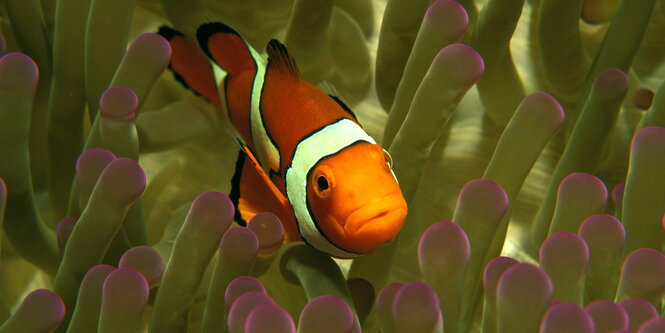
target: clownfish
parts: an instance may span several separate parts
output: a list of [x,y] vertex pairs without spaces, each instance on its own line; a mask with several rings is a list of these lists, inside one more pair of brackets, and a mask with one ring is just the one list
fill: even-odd
[[269,211],[277,215],[283,223],[286,241],[303,241],[317,249],[337,258],[351,258],[370,253],[394,239],[402,227],[407,213],[407,206],[392,169],[390,156],[363,130],[354,114],[339,98],[327,94],[302,79],[295,62],[283,44],[274,39],[268,43],[264,54],[258,53],[233,29],[222,23],[201,24],[196,33],[198,47],[174,29],[162,26],[158,32],[170,42],[172,49],[170,68],[181,83],[214,105],[229,125],[229,130],[241,147],[232,181],[230,196],[236,206],[236,219],[241,225],[260,212]]

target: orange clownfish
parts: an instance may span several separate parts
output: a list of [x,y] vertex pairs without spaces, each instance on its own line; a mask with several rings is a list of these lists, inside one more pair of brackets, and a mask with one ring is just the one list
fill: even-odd
[[170,67],[179,81],[215,105],[229,125],[229,130],[241,146],[230,195],[237,207],[236,218],[242,225],[258,212],[269,211],[279,216],[284,226],[287,241],[303,241],[317,249],[339,258],[351,258],[372,252],[395,237],[403,225],[407,212],[407,206],[391,167],[390,157],[361,127],[352,111],[338,98],[327,94],[302,79],[293,58],[288,54],[285,46],[276,40],[271,40],[266,47],[266,55],[258,53],[235,31],[222,23],[209,23],[199,26],[196,35],[200,50],[180,33],[167,27],[161,27],[159,33],[170,41],[172,56]]

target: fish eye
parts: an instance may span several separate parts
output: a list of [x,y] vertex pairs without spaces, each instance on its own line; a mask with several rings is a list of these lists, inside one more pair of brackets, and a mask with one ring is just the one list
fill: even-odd
[[324,191],[328,189],[329,188],[329,184],[327,179],[323,176],[319,176],[317,180],[317,183],[319,191]]
[[323,167],[319,168],[314,173],[311,179],[312,187],[317,196],[323,199],[329,198],[333,189],[333,178],[331,170],[327,167]]
[[393,161],[391,156],[388,152],[387,150],[383,149],[384,155],[385,161],[386,159],[386,165],[387,163],[388,167],[392,169],[393,165]]

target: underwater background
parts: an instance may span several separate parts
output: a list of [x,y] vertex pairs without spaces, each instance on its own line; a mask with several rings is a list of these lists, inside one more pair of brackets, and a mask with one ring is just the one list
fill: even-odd
[[[539,332],[665,332],[663,297],[665,293],[665,39],[665,0],[387,0],[66,0],[4,0],[0,6],[0,27],[3,39],[0,63],[0,226],[0,332]],[[315,85],[331,87],[350,105],[367,131],[392,154],[394,170],[409,206],[409,215],[398,238],[375,253],[353,260],[335,260],[300,243],[282,244],[283,230],[275,214],[258,214],[246,228],[233,225],[234,209],[228,197],[238,146],[224,130],[214,107],[181,86],[167,69],[170,56],[169,42],[153,32],[166,23],[192,37],[199,24],[219,20],[235,28],[259,51],[272,38],[281,39],[295,58],[304,78]]]

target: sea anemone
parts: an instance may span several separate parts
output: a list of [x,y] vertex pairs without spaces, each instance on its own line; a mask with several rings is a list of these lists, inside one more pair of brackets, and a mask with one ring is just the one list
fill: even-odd
[[[665,1],[645,0],[454,0],[104,1],[7,1],[0,7],[0,157],[0,332],[490,332],[662,332],[665,288],[665,67]],[[181,87],[168,70],[171,45],[154,31],[166,23],[192,37],[199,24],[218,20],[236,28],[257,50],[273,37],[284,41],[305,79],[339,95],[353,108],[364,128],[393,155],[393,168],[410,210],[399,237],[371,254],[352,260],[337,260],[302,243],[286,243],[280,218],[268,211],[257,215],[244,228],[234,224],[235,208],[227,195],[239,146],[223,131],[219,115],[204,99]]]

